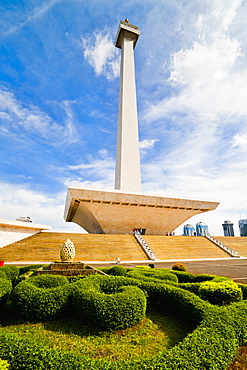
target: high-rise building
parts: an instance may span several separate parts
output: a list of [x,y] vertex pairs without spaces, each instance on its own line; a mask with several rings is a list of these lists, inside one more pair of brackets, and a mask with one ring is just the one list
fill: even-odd
[[186,236],[194,236],[195,234],[195,229],[191,224],[187,224],[185,225],[184,226],[183,231],[183,235]]
[[196,225],[196,230],[197,236],[204,236],[209,235],[208,226],[203,222],[198,222]]
[[247,235],[247,219],[241,219],[243,220],[239,220],[238,225],[239,225],[240,235],[242,237],[246,237]]
[[224,236],[228,237],[233,236],[234,236],[234,230],[233,226],[234,224],[230,222],[232,221],[227,220],[221,225],[223,226]]

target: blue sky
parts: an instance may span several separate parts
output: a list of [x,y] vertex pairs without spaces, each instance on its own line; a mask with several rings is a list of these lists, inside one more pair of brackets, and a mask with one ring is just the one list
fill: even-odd
[[[211,235],[223,235],[221,223],[225,220],[231,220],[234,224],[235,234],[239,235],[237,223],[240,217],[247,218],[247,52],[247,34],[246,30],[247,4],[244,0],[122,0],[0,0],[0,61],[0,218],[16,220],[19,216],[30,216],[34,222],[51,225],[53,230],[82,231],[77,225],[64,222],[63,216],[67,187],[71,185],[112,189],[114,185],[120,50],[113,46],[119,22],[127,18],[142,30],[135,51],[137,92],[143,191],[171,196],[220,201],[220,205],[217,210],[193,218],[188,221],[194,225],[199,221],[207,222]],[[175,233],[183,232],[181,227]]]

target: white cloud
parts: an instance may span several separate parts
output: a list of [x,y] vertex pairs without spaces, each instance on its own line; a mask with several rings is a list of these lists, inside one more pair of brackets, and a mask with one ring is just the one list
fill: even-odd
[[66,101],[62,103],[62,105],[67,115],[64,125],[58,124],[48,115],[44,112],[40,110],[37,106],[24,104],[16,99],[14,94],[5,90],[0,90],[0,105],[1,129],[0,134],[5,135],[9,134],[9,135],[18,137],[18,132],[20,129],[24,129],[26,133],[31,133],[40,137],[53,144],[58,142],[57,138],[59,138],[59,142],[71,143],[75,141],[75,137],[77,137],[75,127],[73,123],[75,121],[70,105],[71,102]]
[[95,72],[97,76],[102,74],[109,80],[113,79],[119,76],[120,64],[120,55],[114,45],[109,33],[107,32],[102,33],[99,31],[94,33],[92,37],[88,38],[89,39],[82,38],[82,46],[84,50],[84,56],[88,63],[93,67]]
[[[95,159],[89,156],[87,163],[82,163],[78,165],[69,166],[68,169],[73,176],[69,175],[71,176],[63,181],[66,186],[77,185],[89,187],[108,188],[113,188],[114,181],[114,177],[115,161],[111,158],[104,156],[106,154],[105,151],[100,151],[101,159]],[[79,173],[80,177],[79,182],[76,178]]]
[[5,219],[14,220],[21,216],[30,216],[32,221],[35,223],[52,226],[52,231],[60,231],[83,232],[83,229],[72,223],[66,223],[63,218],[64,209],[66,194],[64,193],[60,193],[52,195],[31,190],[20,185],[1,182],[0,185],[0,218]]
[[145,139],[141,141],[140,140],[139,145],[140,149],[143,150],[149,149],[154,147],[155,142],[160,141],[157,139],[153,139],[147,140],[149,139]]
[[247,150],[247,133],[243,134],[238,134],[233,137],[232,146],[233,148],[237,147],[243,150]]

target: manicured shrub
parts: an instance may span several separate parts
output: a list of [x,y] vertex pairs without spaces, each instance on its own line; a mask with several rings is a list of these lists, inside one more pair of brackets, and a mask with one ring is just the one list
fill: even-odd
[[238,284],[238,286],[241,290],[243,295],[243,299],[246,300],[247,298],[247,284]]
[[96,361],[92,360],[83,356],[76,356],[71,353],[65,351],[61,351],[51,348],[46,347],[40,343],[36,342],[31,338],[28,338],[12,334],[0,334],[0,356],[10,363],[10,369],[17,370],[74,370],[95,369],[98,367],[93,367]]
[[187,269],[185,265],[181,263],[176,263],[172,266],[172,270],[181,271],[187,271]]
[[[28,279],[20,283],[14,288],[11,296],[13,305],[16,311],[25,319],[32,321],[45,321],[57,318],[65,314],[67,307],[69,292],[69,284],[67,279],[62,276],[46,275],[43,275]],[[47,288],[48,285],[51,288]]]
[[121,276],[125,276],[127,272],[127,269],[125,267],[121,266],[113,266],[115,267],[111,267],[108,271],[107,274],[110,275]]
[[[99,279],[87,278],[80,282],[72,284],[70,289],[72,302],[72,309],[75,315],[76,316],[84,320],[89,320],[102,329],[109,330],[125,329],[134,325],[141,321],[145,315],[146,305],[146,297],[142,290],[134,286],[125,286],[119,287],[111,294],[104,293],[101,288],[99,282],[103,279],[106,286],[112,278],[115,279],[116,277],[95,276]],[[129,280],[127,277],[125,280]]]
[[194,280],[194,275],[190,273],[182,271],[174,270],[172,270],[173,274],[175,274],[177,276],[179,284],[180,283],[186,283],[193,282]]
[[198,295],[198,292],[201,285],[200,283],[180,283],[179,286],[181,288],[191,292],[197,295]]
[[40,288],[49,289],[49,288],[53,288],[67,284],[68,284],[68,280],[67,277],[60,275],[52,275],[47,274],[43,275],[39,275],[34,277],[31,277],[28,282]]
[[5,265],[0,267],[0,271],[4,272],[6,276],[7,279],[12,281],[14,283],[18,277],[19,275],[19,271],[18,267],[17,267],[13,265]]
[[[147,296],[148,305],[153,308],[157,308],[168,314],[181,316],[181,311],[183,314],[183,318],[193,323],[198,324],[202,319],[203,315],[203,311],[208,303],[205,302],[200,298],[191,293],[180,288],[157,280],[155,282],[151,281],[144,281],[146,280],[117,276],[112,277],[102,276],[97,277],[102,292],[109,293],[113,293],[119,290],[121,286],[130,285],[140,287]],[[94,276],[87,279],[93,280]]]
[[193,282],[195,283],[199,283],[205,281],[210,281],[214,279],[215,277],[215,275],[205,274],[197,274],[199,275],[194,275]]
[[[97,360],[65,351],[59,351],[54,348],[48,348],[26,336],[21,335],[4,334],[1,329],[0,336],[0,357],[10,363],[11,369],[20,370],[82,370],[86,369],[99,370],[188,370],[226,370],[235,355],[237,346],[247,345],[247,301],[234,302],[229,306],[214,306],[186,290],[159,281],[155,283],[121,276],[91,276],[74,283],[62,287],[69,287],[71,294],[77,300],[76,309],[82,308],[78,316],[85,318],[84,314],[88,309],[88,314],[97,317],[103,317],[103,324],[109,325],[113,319],[114,312],[109,312],[108,303],[110,302],[111,311],[117,311],[116,319],[124,317],[127,311],[132,316],[132,312],[128,311],[131,306],[131,299],[142,290],[142,295],[147,292],[149,306],[160,308],[161,312],[175,314],[186,320],[190,319],[195,325],[195,330],[176,346],[149,358],[141,358],[127,362],[109,361],[102,359]],[[194,283],[194,285],[217,284],[217,285],[230,283],[227,281],[216,283],[209,281],[203,283]],[[118,293],[112,294],[101,294],[104,290]],[[122,313],[119,306],[123,306],[127,310]],[[90,299],[81,301],[83,294]],[[91,303],[94,298],[96,304]],[[139,286],[139,290],[133,285]],[[129,284],[134,286],[125,286]]]
[[218,282],[209,281],[207,282],[203,282],[200,286],[198,292],[199,296],[203,299],[206,300],[212,304],[219,305],[225,305],[242,300],[243,296],[242,292],[240,288],[237,284],[232,281],[228,281]]
[[[146,268],[135,268],[128,272],[126,275],[130,277],[147,281],[152,281],[149,279],[158,279],[164,281],[171,281],[177,283],[178,283],[178,279],[175,274],[174,274],[167,269],[155,269],[148,267],[149,268],[144,267]],[[155,283],[155,280],[151,280],[154,281]]]
[[0,279],[0,307],[1,307],[6,303],[7,299],[10,294],[12,289],[12,285],[11,281],[10,281],[6,279]]
[[31,270],[36,270],[45,265],[43,264],[31,264],[33,265],[24,266],[19,268],[19,275],[22,275],[26,273]]
[[0,370],[8,370],[9,369],[9,365],[7,361],[0,359]]
[[0,279],[7,279],[6,275],[4,271],[0,271]]

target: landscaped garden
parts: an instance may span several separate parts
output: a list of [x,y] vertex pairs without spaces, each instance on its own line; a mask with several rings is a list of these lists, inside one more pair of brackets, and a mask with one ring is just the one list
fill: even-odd
[[118,266],[102,269],[107,275],[92,275],[84,277],[80,276],[68,278],[60,275],[37,275],[35,266],[20,268],[6,265],[0,268],[0,370],[40,370],[44,369],[65,370],[95,369],[106,370],[129,369],[200,370],[227,370],[234,359],[238,359],[237,351],[240,346],[243,352],[247,341],[247,285],[237,284],[227,278],[210,275],[193,275],[183,270],[183,266],[174,266],[173,270],[152,268],[147,266],[141,266],[131,269]]

